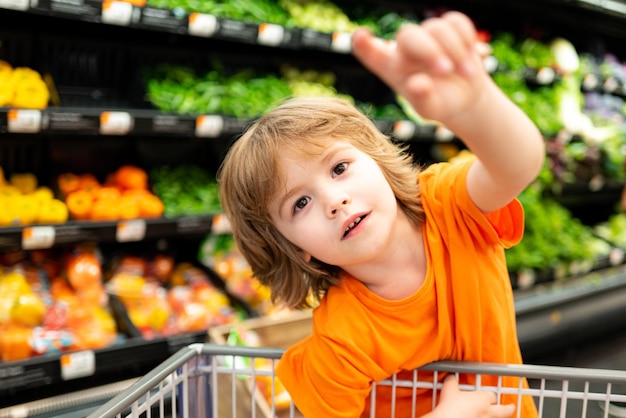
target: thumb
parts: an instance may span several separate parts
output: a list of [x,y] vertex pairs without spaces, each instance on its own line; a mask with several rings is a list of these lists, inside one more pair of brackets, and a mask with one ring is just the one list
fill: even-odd
[[456,375],[451,374],[447,376],[446,376],[443,382],[443,384],[441,392],[441,398],[443,399],[450,394],[455,393],[453,392],[458,392],[459,390],[458,382],[455,376]]

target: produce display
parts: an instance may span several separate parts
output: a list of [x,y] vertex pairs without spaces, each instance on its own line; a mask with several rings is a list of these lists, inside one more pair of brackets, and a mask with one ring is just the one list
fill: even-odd
[[81,246],[69,252],[38,251],[3,254],[0,264],[0,360],[9,361],[73,350],[95,349],[107,347],[124,338],[119,332],[104,289],[101,260],[93,247]]
[[10,361],[77,350],[105,348],[135,337],[150,339],[205,331],[211,326],[227,324],[247,318],[249,308],[233,304],[230,298],[199,265],[183,261],[177,261],[170,255],[158,253],[147,256],[130,253],[104,254],[98,246],[86,244],[64,249],[5,252],[0,258],[0,361]]
[[106,283],[107,291],[121,300],[132,323],[144,338],[148,339],[206,330],[211,326],[232,323],[246,314],[238,311],[231,304],[226,294],[214,285],[208,275],[198,267],[188,262],[175,263],[173,259],[162,253],[151,259],[132,255],[122,255],[115,264]]
[[279,24],[291,28],[294,24],[290,16],[283,7],[273,0],[239,0],[235,1],[223,0],[209,0],[199,1],[177,0],[147,0],[146,5],[152,7],[164,9],[181,10],[187,13],[193,12],[210,14],[220,17],[254,23],[270,23]]
[[275,306],[271,301],[269,288],[263,285],[255,278],[249,265],[237,248],[232,235],[228,234],[211,234],[201,243],[198,259],[204,264],[212,268],[223,278],[228,292],[246,302],[254,311],[263,316],[282,310],[280,306]]
[[12,173],[7,181],[1,166],[0,168],[0,215],[0,227],[39,224],[59,224],[68,221],[68,208],[63,201],[55,198],[53,190],[46,186],[40,185],[34,173]]
[[0,106],[6,106],[29,109],[43,109],[47,107],[50,99],[50,93],[47,85],[38,71],[28,67],[13,67],[8,61],[0,60]]
[[626,213],[622,212],[618,212],[610,216],[608,220],[599,224],[594,227],[594,232],[600,237],[626,250]]
[[219,192],[217,183],[213,175],[199,166],[190,164],[182,164],[174,167],[166,165],[154,168],[150,173],[153,191],[160,198],[164,205],[164,216],[169,217],[203,215],[213,214],[221,212],[221,206],[219,200]]
[[519,197],[524,207],[525,213],[525,233],[521,242],[506,251],[507,266],[511,272],[518,272],[531,269],[541,272],[551,271],[551,277],[558,279],[568,276],[586,272],[592,267],[593,261],[601,256],[607,256],[610,252],[612,247],[604,240],[600,239],[595,235],[592,227],[583,224],[564,207],[549,196],[543,194],[541,188],[537,184],[526,189]]
[[108,175],[105,181],[101,182],[91,173],[78,174],[69,172],[59,175],[57,179],[57,186],[67,206],[71,220],[111,221],[125,219],[150,218],[158,218],[164,214],[164,203],[149,190],[148,175],[142,168],[131,165],[124,165]]

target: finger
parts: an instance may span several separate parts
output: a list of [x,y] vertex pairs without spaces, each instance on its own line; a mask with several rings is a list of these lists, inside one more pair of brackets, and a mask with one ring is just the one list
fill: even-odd
[[455,63],[460,72],[466,74],[470,74],[475,70],[475,66],[479,64],[480,60],[479,46],[476,29],[472,21],[464,14],[457,12],[448,12],[441,17],[449,24],[450,30],[456,32],[457,38],[463,46],[459,47],[465,51],[459,51],[458,58]]
[[452,28],[456,31],[463,42],[467,51],[474,52],[477,41],[477,35],[475,26],[471,20],[465,15],[459,12],[451,11],[444,14],[441,18],[449,23]]
[[352,45],[353,55],[370,71],[381,78],[386,73],[388,62],[390,61],[394,46],[374,36],[368,29],[360,28],[353,33],[352,40]]
[[425,66],[438,73],[447,73],[451,71],[454,66],[452,61],[446,55],[438,42],[426,28],[433,26],[432,20],[429,26],[412,24],[404,24],[398,31],[396,35],[398,53],[406,60],[407,64],[420,67]]
[[511,404],[508,404],[504,405],[493,405],[491,408],[490,412],[492,417],[497,418],[508,418],[512,416],[514,414],[515,410],[515,405]]
[[440,18],[438,19],[431,19],[424,22],[423,29],[430,35],[440,51],[439,53],[449,59],[453,67],[458,70],[464,62],[468,60],[469,53],[461,34],[449,21]]
[[441,394],[442,399],[451,394],[455,392],[458,392],[459,390],[458,382],[454,374],[450,374],[445,377],[445,378],[443,382]]

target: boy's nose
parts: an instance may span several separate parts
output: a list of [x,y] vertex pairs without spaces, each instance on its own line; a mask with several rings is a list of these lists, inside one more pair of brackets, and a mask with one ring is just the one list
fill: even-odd
[[333,200],[329,207],[329,217],[334,217],[341,208],[349,204],[350,202],[350,198],[346,196],[344,196]]

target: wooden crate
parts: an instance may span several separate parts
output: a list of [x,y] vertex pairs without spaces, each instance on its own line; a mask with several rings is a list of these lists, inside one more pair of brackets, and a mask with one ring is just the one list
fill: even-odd
[[[259,345],[264,347],[281,348],[286,348],[310,335],[312,330],[312,313],[308,310],[276,314],[265,317],[248,319],[236,325],[255,332],[259,338]],[[232,376],[227,374],[219,374],[218,379],[219,416],[252,417],[254,408],[254,416],[263,418],[285,418],[290,416],[290,410],[277,410],[274,417],[271,412],[271,406],[258,388],[254,392],[254,401],[252,395],[251,379],[235,378],[235,383]],[[234,326],[230,324],[213,327],[209,330],[209,342],[226,345],[228,337]],[[235,395],[236,399],[234,412],[232,399],[233,387],[235,388]],[[296,412],[295,417],[304,417]]]

